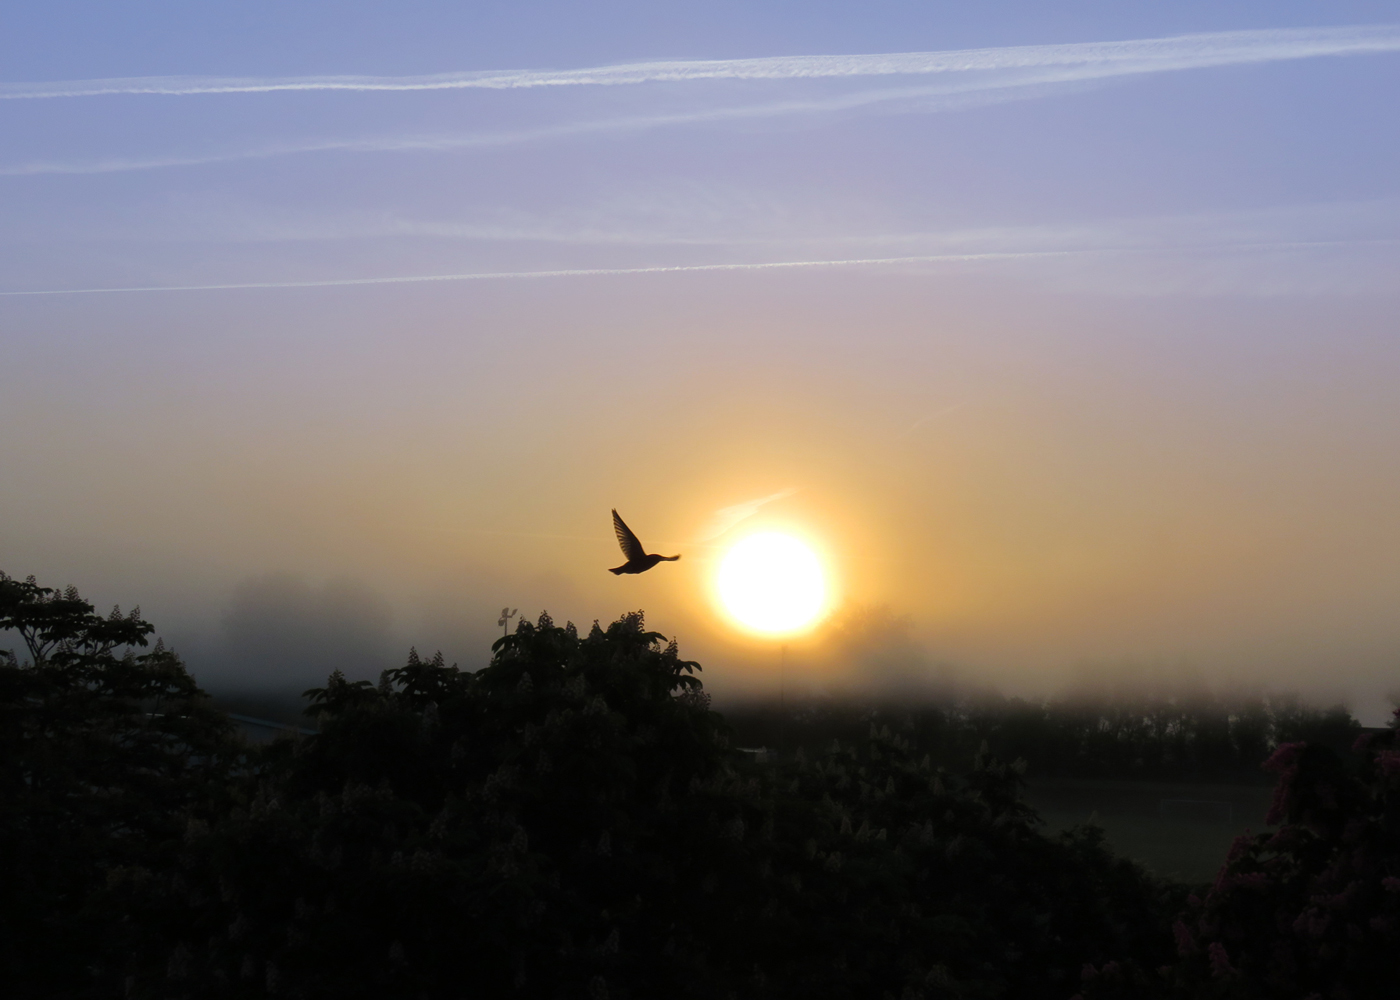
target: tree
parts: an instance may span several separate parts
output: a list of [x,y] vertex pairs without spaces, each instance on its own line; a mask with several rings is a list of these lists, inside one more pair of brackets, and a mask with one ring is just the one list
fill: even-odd
[[732,748],[691,664],[635,613],[583,635],[544,616],[496,642],[492,664],[475,675],[417,655],[373,685],[336,676],[309,694],[319,734],[273,746],[221,822],[193,834],[169,874],[149,881],[132,911],[180,914],[132,960],[138,995],[259,996],[276,991],[311,997],[696,997],[1065,996],[1085,961],[1170,950],[1158,886],[1131,864],[1113,859],[1093,833],[1049,839],[1017,795],[1020,771],[982,754],[965,776],[936,769],[888,728],[775,766],[759,766]]
[[125,616],[116,608],[104,618],[72,586],[61,592],[0,574],[0,629],[21,639],[24,659],[13,649],[0,650],[0,971],[9,996],[55,997],[88,993],[102,976],[103,962],[124,948],[124,931],[103,904],[108,883],[165,863],[172,842],[183,832],[189,810],[220,782],[232,750],[227,719],[213,710],[177,657],[161,643],[143,653],[153,629],[136,608]]

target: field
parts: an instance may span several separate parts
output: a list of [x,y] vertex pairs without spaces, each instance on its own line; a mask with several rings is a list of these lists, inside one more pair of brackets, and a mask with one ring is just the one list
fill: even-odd
[[1031,781],[1026,796],[1053,832],[1091,821],[1104,828],[1110,846],[1156,873],[1190,883],[1210,882],[1224,860],[1233,838],[1246,831],[1262,831],[1272,794],[1271,785],[1159,783],[1131,781],[1048,779]]

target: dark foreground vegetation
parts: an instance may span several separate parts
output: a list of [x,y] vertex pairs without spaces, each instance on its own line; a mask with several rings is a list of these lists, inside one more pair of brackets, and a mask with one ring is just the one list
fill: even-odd
[[969,760],[984,746],[999,759],[1030,761],[1036,777],[1162,781],[1268,782],[1259,764],[1277,747],[1294,741],[1320,745],[1348,754],[1364,730],[1343,705],[1320,710],[1290,696],[1227,699],[1203,694],[1152,697],[1120,695],[1097,698],[1078,697],[1050,703],[992,696],[942,699],[909,705],[896,700],[863,703],[837,699],[811,699],[784,706],[752,704],[728,710],[726,720],[744,745],[771,747],[787,753],[812,740],[851,739],[864,735],[873,719],[896,728],[932,755],[933,762],[951,765]]
[[836,736],[814,725],[773,763],[739,752],[688,663],[635,613],[583,635],[544,616],[497,642],[491,665],[473,674],[415,655],[375,685],[335,676],[308,696],[319,734],[255,748],[239,742],[169,650],[145,646],[152,629],[138,614],[100,616],[79,596],[0,576],[0,629],[21,638],[23,654],[0,661],[0,981],[12,997],[841,998],[1372,997],[1394,989],[1400,952],[1400,752],[1393,727],[1342,753],[1322,741],[1259,745],[1278,781],[1271,833],[1237,841],[1212,887],[1168,885],[1110,852],[1092,826],[1051,837],[1020,796],[1024,764],[997,756],[997,732],[954,767],[955,749],[910,718],[840,720]]

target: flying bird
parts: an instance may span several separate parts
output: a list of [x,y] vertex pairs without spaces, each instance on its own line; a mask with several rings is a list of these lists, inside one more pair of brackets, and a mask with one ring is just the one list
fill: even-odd
[[616,575],[641,573],[653,567],[660,561],[675,561],[680,559],[680,555],[666,556],[646,553],[642,544],[621,518],[614,508],[612,514],[615,533],[623,553],[628,561],[616,568],[610,568],[610,572]]

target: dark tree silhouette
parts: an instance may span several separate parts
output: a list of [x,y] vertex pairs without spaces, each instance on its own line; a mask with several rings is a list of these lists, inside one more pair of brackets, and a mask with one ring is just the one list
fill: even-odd
[[733,749],[690,664],[636,613],[582,635],[543,616],[496,643],[491,665],[474,675],[415,654],[376,685],[335,676],[310,695],[320,734],[274,746],[240,795],[246,805],[190,837],[167,877],[150,879],[132,910],[180,914],[175,935],[155,937],[132,962],[134,980],[156,995],[261,995],[264,990],[315,997],[699,997],[1063,996],[1075,987],[1082,964],[1126,954],[1166,962],[1171,946],[1160,888],[1132,864],[1112,858],[1092,831],[1049,839],[1017,796],[1020,770],[981,754],[965,775],[935,768],[901,736],[876,728],[858,740],[805,751],[778,765],[758,765]]
[[26,998],[549,998],[942,998],[1359,998],[1381,994],[1400,954],[1400,756],[1393,731],[1371,739],[1348,759],[1320,742],[1279,746],[1269,766],[1280,774],[1275,833],[1239,840],[1211,890],[1187,905],[1185,887],[1162,884],[1108,851],[1092,826],[1051,838],[1021,797],[1023,764],[999,761],[985,740],[964,767],[938,763],[964,755],[969,732],[1008,745],[1050,746],[1064,734],[1092,760],[1124,751],[1234,758],[1285,727],[1333,741],[1355,726],[1348,716],[1289,708],[1223,714],[1209,705],[1166,705],[1156,714],[1102,705],[1077,722],[1026,702],[885,716],[805,718],[804,742],[763,765],[731,747],[728,724],[711,709],[693,664],[635,613],[583,634],[544,615],[495,642],[490,666],[474,674],[416,654],[372,684],[335,673],[307,697],[320,731],[253,748],[237,743],[170,650],[144,648],[153,628],[137,614],[100,616],[73,589],[61,593],[0,575],[0,630],[21,645],[0,657],[0,973],[7,995]]
[[212,709],[177,657],[161,643],[143,653],[154,627],[141,619],[139,609],[102,616],[71,587],[61,592],[0,574],[0,631],[21,639],[23,658],[11,649],[0,651],[0,978],[9,997],[85,996],[123,954],[133,930],[110,907],[109,887],[168,864],[170,848],[222,778],[232,748],[228,719]]

